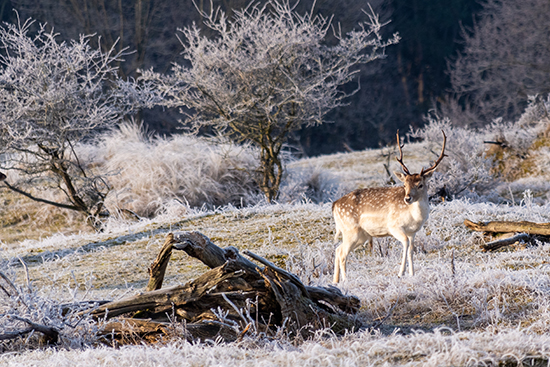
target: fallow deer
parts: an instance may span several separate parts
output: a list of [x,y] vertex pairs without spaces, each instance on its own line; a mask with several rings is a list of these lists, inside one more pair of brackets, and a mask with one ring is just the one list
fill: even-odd
[[429,215],[428,190],[427,182],[445,155],[446,136],[443,131],[443,143],[441,154],[432,166],[426,169],[422,169],[420,173],[411,174],[403,162],[402,146],[400,142],[399,132],[397,132],[397,144],[399,149],[400,157],[396,159],[402,167],[403,173],[393,172],[404,185],[395,187],[380,187],[355,190],[334,202],[332,206],[332,211],[336,227],[335,242],[339,241],[338,236],[342,233],[342,243],[336,248],[335,257],[334,283],[339,283],[341,271],[343,281],[346,277],[346,263],[348,254],[366,242],[372,251],[373,237],[379,237],[392,236],[402,243],[403,247],[402,260],[399,273],[399,277],[403,276],[408,262],[410,276],[414,275],[413,260],[413,243],[415,235],[427,220]]

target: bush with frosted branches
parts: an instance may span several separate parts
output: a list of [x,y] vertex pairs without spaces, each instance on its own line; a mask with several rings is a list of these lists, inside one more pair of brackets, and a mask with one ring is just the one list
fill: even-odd
[[210,13],[202,12],[204,23],[215,36],[210,38],[202,35],[198,26],[192,26],[182,29],[184,64],[176,64],[169,76],[145,70],[141,80],[154,82],[165,106],[186,107],[188,125],[198,129],[206,127],[222,131],[237,142],[248,141],[260,149],[259,186],[269,201],[277,198],[283,175],[283,161],[279,155],[290,134],[302,127],[320,124],[328,110],[344,105],[348,94],[340,87],[354,79],[360,65],[384,57],[384,48],[398,41],[398,35],[385,41],[379,32],[383,25],[372,11],[366,13],[367,20],[347,35],[334,32],[335,42],[332,46],[327,40],[331,27],[331,19],[311,13],[298,14],[288,1],[271,0],[264,5],[252,5],[242,10],[236,10],[230,21],[222,11],[212,9]]
[[[110,188],[103,175],[95,174],[78,158],[75,147],[78,143],[90,139],[94,133],[118,123],[124,116],[140,107],[150,104],[153,95],[146,93],[147,85],[142,85],[142,89],[132,82],[119,79],[117,75],[117,66],[127,50],[114,47],[105,52],[91,47],[89,43],[92,36],[84,36],[70,42],[58,42],[56,33],[47,30],[44,24],[38,26],[38,31],[31,32],[35,22],[28,20],[21,24],[6,24],[0,28],[0,135],[0,169],[7,171],[6,186],[11,190],[37,201],[62,208],[75,210],[94,218],[101,213],[104,199]],[[59,200],[51,200],[45,192],[54,190],[61,194]]]

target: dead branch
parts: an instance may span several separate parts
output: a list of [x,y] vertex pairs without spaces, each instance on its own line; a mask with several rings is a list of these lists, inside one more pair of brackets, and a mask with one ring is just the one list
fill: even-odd
[[303,283],[299,279],[296,275],[290,273],[278,267],[269,261],[249,251],[245,250],[244,253],[246,255],[261,263],[280,275],[281,276],[290,280],[300,289],[305,297],[310,298],[309,293]]
[[21,321],[29,325],[29,327],[22,330],[0,334],[0,340],[8,340],[15,339],[19,337],[36,331],[42,333],[44,336],[44,342],[48,344],[57,344],[59,336],[59,331],[52,327],[36,323],[26,318],[21,317],[13,315],[9,316],[19,321]]
[[536,223],[525,221],[520,221],[516,222],[512,221],[501,221],[481,222],[475,223],[467,219],[463,221],[466,227],[474,231],[478,231],[492,234],[503,233],[516,234],[481,245],[482,251],[494,251],[506,246],[511,245],[519,241],[522,241],[530,244],[534,244],[536,240],[542,241],[546,241],[550,240],[550,223]]
[[19,292],[15,286],[11,281],[4,273],[0,271],[0,278],[6,283],[7,287],[5,287],[0,284],[0,288],[8,297],[12,297],[16,296]]
[[171,233],[166,236],[165,241],[157,257],[153,263],[148,269],[150,277],[149,281],[146,287],[146,291],[152,291],[160,289],[162,285],[169,260],[172,253],[172,247],[175,242],[172,233]]

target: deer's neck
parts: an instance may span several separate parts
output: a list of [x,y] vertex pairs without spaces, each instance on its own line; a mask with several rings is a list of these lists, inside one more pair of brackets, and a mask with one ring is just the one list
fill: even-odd
[[427,197],[414,202],[407,206],[406,215],[404,212],[403,223],[407,223],[404,226],[407,232],[414,233],[420,229],[429,217],[429,205]]
[[419,219],[422,218],[426,219],[429,215],[429,204],[427,198],[424,198],[424,197],[419,200],[409,205],[409,210],[411,214]]

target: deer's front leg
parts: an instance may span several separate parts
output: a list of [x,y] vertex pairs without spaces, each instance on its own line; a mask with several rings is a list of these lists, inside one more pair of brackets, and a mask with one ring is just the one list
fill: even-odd
[[[410,242],[408,236],[404,233],[400,231],[392,233],[392,234],[396,239],[402,243],[403,247],[402,255],[402,259],[399,274],[398,272],[398,277],[402,277],[405,271],[406,267],[407,260],[410,249]],[[411,257],[411,262],[409,262],[410,266],[412,263],[412,259]]]
[[409,274],[414,277],[413,255],[414,249],[414,240],[415,236],[413,233],[413,235],[409,237],[409,243],[407,255],[407,259],[409,268]]

